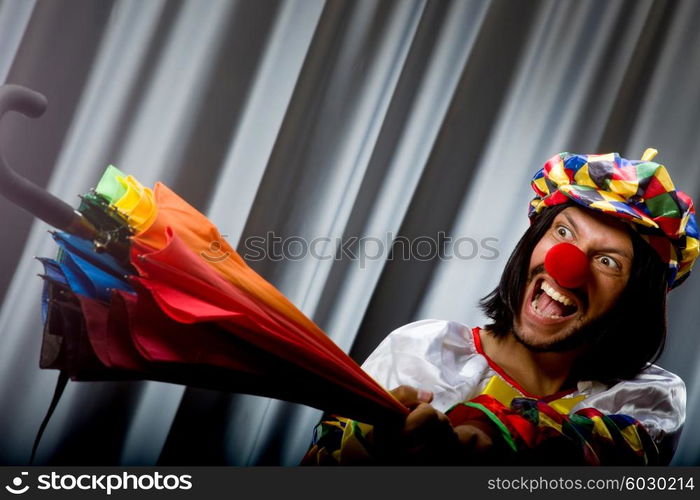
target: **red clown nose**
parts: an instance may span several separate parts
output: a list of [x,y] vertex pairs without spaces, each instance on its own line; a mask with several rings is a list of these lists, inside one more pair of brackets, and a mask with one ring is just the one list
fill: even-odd
[[568,243],[561,243],[552,247],[547,253],[545,257],[544,266],[547,273],[551,275],[560,286],[567,288],[577,288],[585,283],[588,272],[588,261],[587,257],[579,248],[572,244]]

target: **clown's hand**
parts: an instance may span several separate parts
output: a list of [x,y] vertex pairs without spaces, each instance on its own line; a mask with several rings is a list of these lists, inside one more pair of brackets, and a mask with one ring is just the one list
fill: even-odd
[[412,411],[403,421],[390,422],[375,427],[375,443],[380,451],[383,462],[398,464],[421,464],[425,465],[454,463],[460,444],[458,436],[445,414],[428,405],[432,398],[431,393],[407,386],[401,386],[390,392]]
[[481,465],[503,463],[501,456],[502,448],[498,433],[489,423],[483,421],[475,420],[473,421],[467,421],[455,426],[454,430],[457,435],[459,443],[457,454],[454,461],[461,464],[477,464]]

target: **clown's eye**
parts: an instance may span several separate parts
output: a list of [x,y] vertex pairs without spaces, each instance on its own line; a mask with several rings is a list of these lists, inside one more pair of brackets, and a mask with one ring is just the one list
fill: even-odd
[[562,238],[567,239],[571,239],[573,238],[573,234],[571,230],[567,227],[563,225],[558,225],[555,229],[557,234]]
[[618,271],[619,271],[621,266],[620,265],[616,260],[608,256],[602,255],[604,256],[599,256],[597,259],[603,266],[611,270]]

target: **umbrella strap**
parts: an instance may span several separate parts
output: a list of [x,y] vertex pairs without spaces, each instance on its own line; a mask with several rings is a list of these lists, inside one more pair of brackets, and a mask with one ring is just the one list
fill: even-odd
[[51,403],[37,433],[32,449],[29,465],[33,465],[37,449],[43,434],[54,411],[68,382],[69,378],[67,371],[61,370],[59,374]]

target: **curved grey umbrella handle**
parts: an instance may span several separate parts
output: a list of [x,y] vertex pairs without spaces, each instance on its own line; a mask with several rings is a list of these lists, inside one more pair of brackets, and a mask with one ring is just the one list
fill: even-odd
[[[97,236],[97,232],[87,219],[69,205],[11,169],[0,151],[0,194],[16,205],[26,210],[35,216],[56,228],[85,238],[92,239]],[[44,95],[19,85],[7,84],[0,87],[0,121],[8,111],[16,111],[33,118],[41,116],[45,110],[48,102]]]

